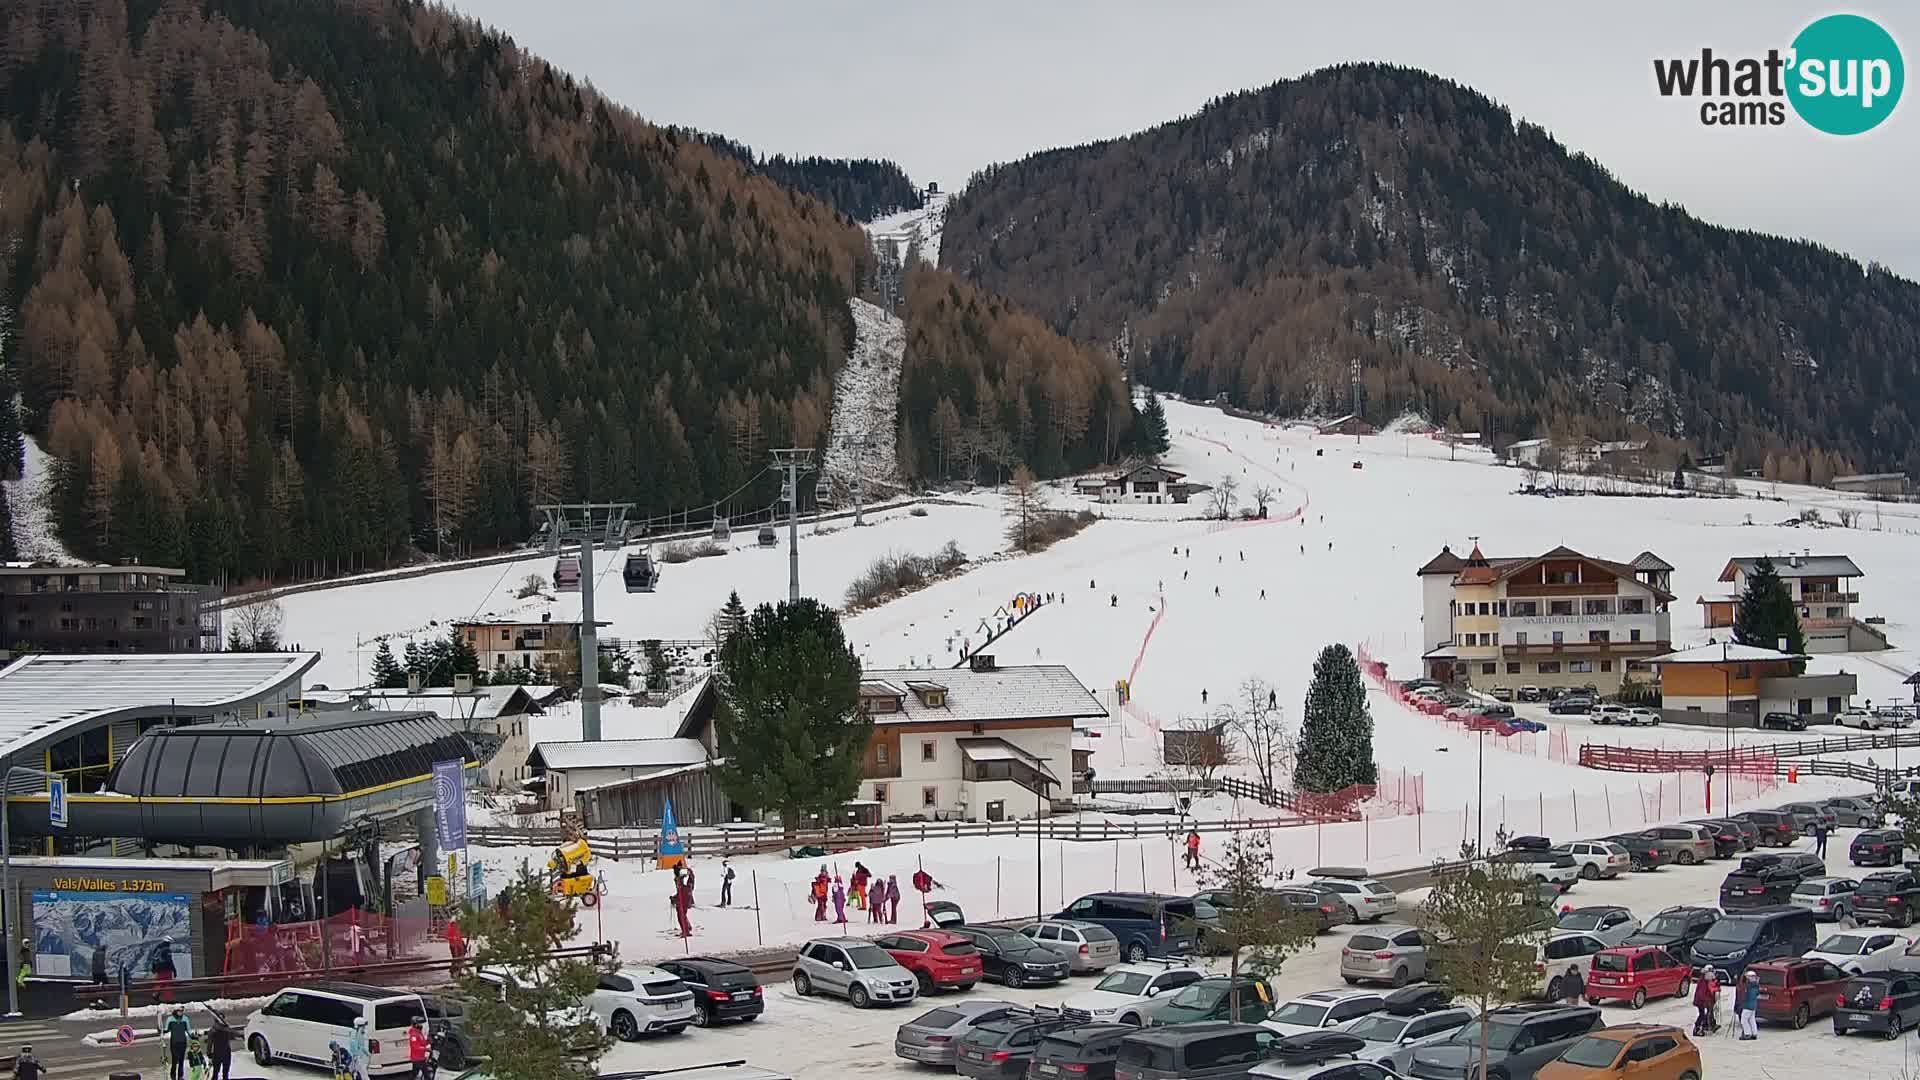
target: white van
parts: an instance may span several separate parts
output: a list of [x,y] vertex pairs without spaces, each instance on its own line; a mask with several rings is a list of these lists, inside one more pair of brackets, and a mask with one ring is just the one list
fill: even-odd
[[245,1029],[245,1045],[263,1068],[281,1060],[328,1068],[331,1064],[331,1043],[350,1046],[356,1018],[368,1021],[370,1076],[405,1075],[411,1070],[408,1054],[408,1030],[415,1018],[423,1015],[423,1000],[420,994],[391,988],[340,982],[290,987],[275,995],[267,1004],[250,1015]]

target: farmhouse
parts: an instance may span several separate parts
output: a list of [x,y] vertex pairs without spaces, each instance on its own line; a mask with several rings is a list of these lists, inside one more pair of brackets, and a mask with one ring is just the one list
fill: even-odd
[[[1786,586],[1795,605],[1809,654],[1855,651],[1876,651],[1890,647],[1882,631],[1856,618],[1853,609],[1861,600],[1853,580],[1865,574],[1849,556],[1794,553],[1770,559],[1774,568]],[[1717,579],[1732,586],[1730,594],[1696,599],[1704,610],[1704,625],[1708,630],[1734,626],[1739,599],[1761,557],[1733,557]]]

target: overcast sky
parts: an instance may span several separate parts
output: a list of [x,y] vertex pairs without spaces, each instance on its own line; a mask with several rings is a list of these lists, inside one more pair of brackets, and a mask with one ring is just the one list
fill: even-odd
[[1819,136],[1793,118],[1783,127],[1719,129],[1700,125],[1697,104],[1657,96],[1650,66],[1655,56],[1765,54],[1817,16],[1842,9],[1874,18],[1901,42],[1908,62],[1920,59],[1920,8],[1875,0],[1841,9],[1782,2],[1552,4],[1353,0],[1313,5],[1272,0],[978,0],[941,6],[898,0],[453,0],[456,7],[492,25],[651,120],[717,131],[771,154],[882,157],[898,161],[915,181],[958,188],[975,169],[1044,149],[1121,135],[1192,112],[1210,98],[1346,61],[1377,60],[1416,67],[1469,84],[1600,161],[1631,187],[1721,224],[1805,238],[1920,276],[1920,100],[1903,100],[1891,118],[1867,136]]

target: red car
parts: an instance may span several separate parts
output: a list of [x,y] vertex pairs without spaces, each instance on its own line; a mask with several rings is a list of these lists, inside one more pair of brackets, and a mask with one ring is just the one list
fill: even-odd
[[980,980],[983,964],[974,942],[969,938],[943,930],[912,930],[875,937],[873,942],[917,977],[923,994],[938,989],[968,990]]
[[1759,994],[1756,1017],[1761,1020],[1791,1023],[1794,1028],[1804,1028],[1811,1018],[1833,1014],[1839,996],[1848,983],[1849,976],[1827,960],[1796,958],[1761,961],[1750,965],[1747,970],[1759,974]]
[[1686,997],[1691,991],[1691,969],[1673,958],[1665,949],[1649,946],[1627,946],[1600,951],[1593,956],[1586,988],[1588,1003],[1596,1006],[1603,1000],[1628,1001],[1634,1009],[1642,1008],[1650,997]]

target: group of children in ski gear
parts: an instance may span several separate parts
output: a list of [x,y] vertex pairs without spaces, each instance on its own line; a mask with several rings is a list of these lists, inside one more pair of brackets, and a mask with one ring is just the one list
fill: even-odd
[[896,875],[889,875],[885,881],[879,881],[873,873],[860,862],[856,862],[850,878],[850,890],[843,884],[839,873],[831,874],[824,865],[813,880],[809,892],[815,906],[815,921],[828,922],[826,909],[830,901],[834,909],[834,924],[847,923],[846,908],[849,897],[857,910],[867,910],[873,923],[897,923],[897,913],[901,892]]

